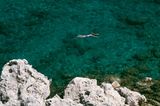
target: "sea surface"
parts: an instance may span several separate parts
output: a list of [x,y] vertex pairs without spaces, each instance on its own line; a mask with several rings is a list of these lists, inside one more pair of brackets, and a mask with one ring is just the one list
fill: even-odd
[[[66,86],[72,78],[79,76],[80,77],[96,78],[99,82],[104,81],[108,75],[118,76],[124,79],[128,77],[130,81],[137,81],[147,77],[151,77],[155,80],[160,80],[160,0],[0,0],[0,68],[7,62],[12,59],[27,59],[32,66],[37,70],[52,79],[53,91],[54,93],[58,92]],[[77,35],[82,34],[90,34],[93,33],[98,33],[97,37],[77,38]],[[160,91],[160,88],[153,88]]]

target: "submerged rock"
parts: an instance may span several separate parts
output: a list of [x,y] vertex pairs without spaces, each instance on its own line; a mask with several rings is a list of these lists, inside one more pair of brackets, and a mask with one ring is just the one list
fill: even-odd
[[115,82],[111,84],[109,83],[104,83],[100,86],[97,85],[97,80],[93,79],[77,77],[72,80],[68,85],[66,89],[65,88],[64,98],[60,98],[57,94],[52,98],[47,99],[47,98],[50,94],[50,82],[47,77],[33,69],[31,65],[29,65],[27,61],[18,59],[19,60],[12,60],[5,64],[2,71],[0,85],[0,106],[139,106],[141,103],[146,101],[146,98],[142,95],[140,93],[132,91],[126,88],[121,87],[118,82]]
[[154,84],[152,78],[150,77],[145,77],[145,79],[141,80],[136,83],[138,87],[143,87],[148,88],[152,86]]

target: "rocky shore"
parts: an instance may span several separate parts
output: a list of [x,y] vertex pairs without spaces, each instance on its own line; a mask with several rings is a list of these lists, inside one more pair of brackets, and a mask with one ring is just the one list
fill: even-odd
[[50,87],[51,81],[47,77],[35,70],[32,66],[28,64],[27,60],[24,60],[18,59],[16,60],[12,60],[5,64],[2,71],[1,75],[0,86],[0,106],[139,106],[143,105],[147,101],[146,97],[140,94],[139,92],[133,91],[125,87],[119,86],[121,85],[117,82],[109,83],[104,82],[100,85],[97,85],[97,80],[93,79],[77,77],[70,81],[65,90],[63,98],[57,95],[51,98],[47,98],[50,94]]

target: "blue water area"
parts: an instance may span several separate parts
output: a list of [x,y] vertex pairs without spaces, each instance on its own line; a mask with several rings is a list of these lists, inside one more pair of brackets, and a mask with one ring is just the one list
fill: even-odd
[[[78,76],[84,76],[86,77],[92,75],[97,76],[101,74],[103,76],[109,74],[119,74],[129,68],[136,67],[142,72],[136,74],[143,77],[148,76],[158,79],[160,78],[160,4],[159,0],[0,0],[0,67],[2,67],[5,63],[11,59],[23,58],[28,60],[30,64],[40,72],[53,79],[53,82],[62,86],[72,78]],[[92,33],[99,33],[98,37],[76,38],[77,35],[82,34],[89,34]]]

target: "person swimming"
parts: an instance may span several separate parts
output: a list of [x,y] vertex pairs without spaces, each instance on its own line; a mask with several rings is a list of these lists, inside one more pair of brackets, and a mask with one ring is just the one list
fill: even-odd
[[99,37],[96,35],[100,35],[97,33],[90,33],[92,34],[84,35],[78,35],[77,38],[81,38],[94,37]]

